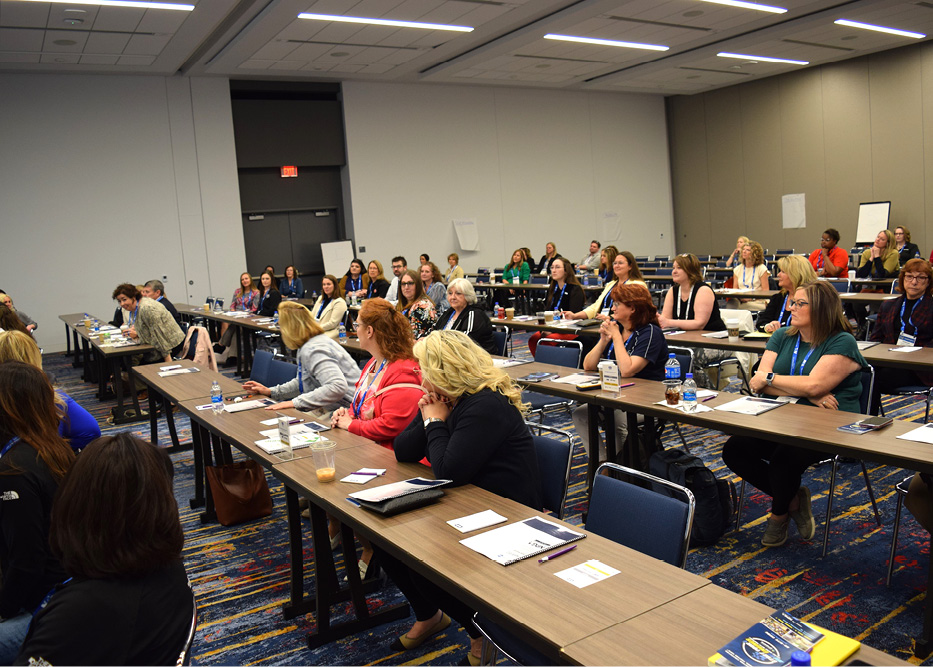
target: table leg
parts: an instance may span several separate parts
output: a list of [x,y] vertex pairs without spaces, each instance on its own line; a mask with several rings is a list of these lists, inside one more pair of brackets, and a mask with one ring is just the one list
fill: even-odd
[[71,341],[71,327],[65,322],[66,342],[66,356],[72,356]]
[[[128,356],[112,357],[110,366],[113,374],[113,384],[116,395],[117,404],[114,410],[114,418],[113,423],[116,425],[136,422],[142,419],[138,396],[135,391],[135,382]],[[130,393],[135,411],[134,416],[127,416],[124,401],[121,371],[125,367],[130,383]]]
[[244,328],[234,324],[228,325],[237,327],[235,331],[237,346],[237,375],[242,378],[247,377],[245,366]]
[[80,349],[79,337],[77,331],[72,330],[72,337],[74,352],[74,358],[72,364],[73,367],[76,368],[80,367],[83,363],[83,355],[80,354],[81,350]]
[[[606,441],[606,445],[607,461],[616,462],[618,455],[616,448],[615,436],[616,432],[615,423],[615,410],[611,408],[604,409],[605,416],[604,429]],[[622,443],[623,447],[626,443]]]
[[599,446],[600,442],[599,423],[599,406],[592,403],[587,403],[588,426],[589,442],[587,478],[588,482],[588,494],[591,493],[596,471],[599,463]]
[[187,450],[194,445],[182,445],[179,440],[174,419],[173,405],[163,397],[162,404],[172,444],[167,451],[172,452]]
[[241,327],[243,333],[244,345],[245,349],[244,356],[244,377],[248,377],[251,372],[253,353],[253,346],[254,336],[252,332]]
[[205,479],[202,434],[200,429],[193,419],[191,424],[194,467],[195,495],[189,502],[190,508],[194,509],[205,505],[204,486]]
[[150,417],[150,440],[153,445],[158,446],[158,436],[157,409],[158,399],[162,398],[153,387],[149,387],[149,392],[148,401]]
[[282,609],[284,618],[289,619],[307,613],[311,610],[308,602],[304,600],[304,555],[301,519],[297,493],[285,484],[285,494],[288,523],[290,550],[290,601],[284,604]]
[[[208,430],[198,426],[201,433],[201,441],[203,449],[203,459],[204,469],[203,473],[205,478],[203,486],[205,502],[204,503],[205,511],[201,514],[200,519],[202,523],[211,523],[217,521],[216,512],[210,486],[206,478],[206,468],[214,463],[211,450],[213,437]],[[218,466],[221,461],[218,459]]]
[[[933,597],[930,592],[933,591],[933,555],[928,560],[927,593],[923,608],[923,628],[921,637],[915,641],[914,655],[919,658],[926,659],[933,651]],[[933,533],[931,533],[931,549],[930,554],[933,554]]]

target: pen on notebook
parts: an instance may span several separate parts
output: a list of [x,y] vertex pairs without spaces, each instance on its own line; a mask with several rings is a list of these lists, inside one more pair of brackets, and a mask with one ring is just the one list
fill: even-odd
[[572,545],[560,550],[548,556],[546,556],[538,560],[539,563],[543,563],[558,557],[575,549],[577,545]]
[[288,421],[289,425],[292,425],[304,422],[304,419],[299,418],[295,418]]
[[782,402],[780,401],[770,399],[746,397],[746,401],[770,404],[778,404]]
[[630,382],[630,383],[623,384],[619,386],[620,389],[623,388],[634,386],[635,384],[634,382]]
[[364,471],[358,471],[351,474],[357,475],[366,476],[380,476],[385,473],[372,472]]
[[701,402],[706,402],[716,397],[716,395],[712,395],[701,399],[700,403]]

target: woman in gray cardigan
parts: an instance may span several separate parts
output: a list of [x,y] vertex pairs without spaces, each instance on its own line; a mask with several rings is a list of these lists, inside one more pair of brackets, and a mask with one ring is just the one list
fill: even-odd
[[298,364],[296,378],[271,388],[251,380],[242,385],[247,392],[268,396],[279,402],[266,408],[272,410],[294,408],[322,413],[350,405],[360,372],[359,367],[342,346],[327,336],[307,308],[296,302],[284,301],[279,305],[280,327],[283,341],[288,348],[298,350]]

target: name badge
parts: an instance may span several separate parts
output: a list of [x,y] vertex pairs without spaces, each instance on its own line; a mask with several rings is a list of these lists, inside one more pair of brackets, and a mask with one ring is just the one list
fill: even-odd
[[610,314],[611,309],[609,308],[604,308],[603,310],[602,308],[601,314],[607,317],[609,317],[611,313]]
[[897,341],[896,346],[915,346],[917,337],[907,334],[902,331],[899,336]]

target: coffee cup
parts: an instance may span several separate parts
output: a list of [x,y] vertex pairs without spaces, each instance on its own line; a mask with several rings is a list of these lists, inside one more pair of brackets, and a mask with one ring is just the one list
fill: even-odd
[[728,333],[729,342],[733,343],[737,343],[739,340],[739,335],[740,333],[738,320],[727,320],[726,325]]
[[505,309],[505,319],[510,320],[512,320],[514,316],[515,312],[515,308],[511,307]]

